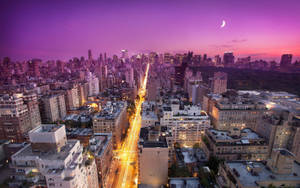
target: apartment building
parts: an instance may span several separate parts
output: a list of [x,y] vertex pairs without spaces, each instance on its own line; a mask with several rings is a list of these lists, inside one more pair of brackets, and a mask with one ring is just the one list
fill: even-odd
[[212,155],[222,159],[229,160],[250,160],[255,161],[266,160],[268,157],[268,144],[266,140],[251,129],[247,128],[241,130],[237,128],[231,131],[224,131],[213,129],[206,129],[206,135],[203,139],[203,144],[205,153],[209,156]]
[[168,106],[162,106],[162,116],[160,120],[160,125],[169,127],[167,128],[172,131],[173,141],[178,143],[184,146],[192,146],[196,143],[201,142],[201,138],[204,133],[206,129],[210,128],[210,119],[206,112],[202,111],[200,106],[192,105],[183,105],[181,108],[179,102],[175,100]]
[[49,187],[82,188],[98,188],[98,180],[95,160],[82,153],[84,152],[78,140],[67,140],[66,136],[65,125],[44,124],[30,131],[29,134],[30,143],[12,156],[11,167],[15,169],[14,179],[11,185],[16,185],[16,186],[25,182],[33,186]]
[[95,158],[96,163],[97,167],[99,182],[103,188],[104,188],[110,185],[107,184],[107,180],[111,172],[110,169],[112,163],[113,157],[113,151],[112,134],[110,133],[97,133],[90,139],[89,144],[89,149],[92,153]]
[[300,167],[299,163],[294,162],[294,155],[287,150],[283,149],[275,149],[272,153],[271,158],[268,159],[267,164],[262,162],[252,161],[234,161],[226,162],[220,166],[218,175],[217,182],[220,186],[246,188],[254,188],[267,187],[271,185],[275,187],[298,187],[300,183]]
[[5,95],[0,97],[0,139],[10,140],[14,142],[21,142],[25,141],[28,137],[28,132],[33,128],[35,128],[40,121],[39,116],[38,108],[36,108],[36,103],[32,104],[32,103],[24,100],[24,94],[15,94],[13,95]]
[[236,128],[242,129],[247,127],[253,130],[257,130],[256,129],[258,122],[267,110],[266,105],[253,97],[247,94],[239,94],[235,91],[231,90],[222,94],[222,98],[218,100],[213,102],[208,102],[212,105],[211,109],[210,114],[212,118],[212,124],[215,129],[224,130],[230,130]]
[[119,102],[111,102],[109,101],[102,109],[98,114],[94,115],[93,120],[93,129],[94,133],[112,133],[113,146],[115,149],[120,147],[121,146],[121,142],[129,125],[127,114],[127,106],[126,102],[121,101]]

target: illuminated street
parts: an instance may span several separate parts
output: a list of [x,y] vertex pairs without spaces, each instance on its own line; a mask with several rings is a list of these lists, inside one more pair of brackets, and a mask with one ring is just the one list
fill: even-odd
[[124,141],[121,149],[118,153],[118,157],[120,161],[119,167],[118,170],[116,174],[116,180],[114,183],[113,187],[137,187],[137,168],[137,145],[139,138],[139,134],[141,126],[141,115],[140,115],[142,103],[143,103],[145,94],[149,68],[149,64],[147,64],[147,66],[143,83],[139,91],[139,98],[141,99],[136,101],[136,111],[132,120],[131,125],[128,131],[128,135]]

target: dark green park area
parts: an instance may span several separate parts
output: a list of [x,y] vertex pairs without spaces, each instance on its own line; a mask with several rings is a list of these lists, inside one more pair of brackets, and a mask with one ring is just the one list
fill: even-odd
[[228,74],[228,89],[247,90],[259,90],[280,91],[284,91],[295,94],[300,96],[300,73],[287,73],[272,71],[265,71],[257,70],[243,69],[229,68],[207,67],[197,67],[198,71],[201,71],[203,79],[207,84],[210,76],[211,78],[214,72],[220,71]]

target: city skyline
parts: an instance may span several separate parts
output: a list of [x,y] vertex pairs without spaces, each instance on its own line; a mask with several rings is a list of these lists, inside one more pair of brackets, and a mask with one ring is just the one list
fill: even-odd
[[[300,3],[294,0],[286,1],[245,1],[241,2],[231,0],[219,2],[202,2],[192,1],[188,3],[181,1],[160,1],[142,2],[134,1],[126,2],[112,1],[108,2],[58,1],[17,1],[1,1],[0,24],[5,27],[1,30],[0,58],[8,56],[17,61],[39,58],[44,60],[57,59],[67,60],[73,57],[86,56],[86,51],[91,48],[95,59],[101,53],[107,52],[109,56],[113,54],[120,54],[120,49],[128,49],[130,55],[140,53],[153,51],[162,52],[182,52],[193,51],[197,54],[220,55],[227,51],[232,51],[239,57],[250,56],[254,59],[279,60],[282,54],[289,53],[293,54],[293,61],[300,58],[300,49],[299,45],[300,39],[300,25],[298,21],[300,17],[297,13]],[[222,20],[226,20],[226,27],[220,28]]]

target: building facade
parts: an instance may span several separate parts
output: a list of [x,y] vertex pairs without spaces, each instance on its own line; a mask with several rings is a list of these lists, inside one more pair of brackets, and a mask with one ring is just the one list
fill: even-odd
[[31,185],[36,186],[59,187],[72,188],[79,187],[83,188],[87,187],[96,188],[98,187],[98,181],[95,160],[83,154],[83,150],[78,140],[67,140],[66,136],[65,127],[64,125],[58,125],[48,124],[37,127],[29,132],[30,143],[12,156],[12,160],[11,167],[15,169],[14,181],[11,184],[17,185],[21,182],[26,182]]
[[255,132],[250,129],[246,128],[242,130],[237,129],[234,131],[228,132],[230,131],[222,131],[214,129],[210,129],[206,130],[206,135],[203,141],[204,150],[208,156],[216,156],[221,159],[230,160],[249,160],[256,161],[266,160],[268,157],[268,144],[264,138],[260,136]]
[[40,122],[38,109],[36,109],[36,103],[27,102],[27,105],[24,101],[24,97],[23,94],[15,94],[11,96],[7,95],[0,97],[0,139],[10,140],[14,142],[21,142],[25,141],[28,137],[27,133],[33,128],[37,126],[38,122]]
[[93,129],[94,133],[112,133],[113,145],[115,149],[120,147],[121,145],[122,138],[124,135],[129,125],[127,114],[127,106],[126,102],[108,102],[104,108],[97,114],[93,117]]

